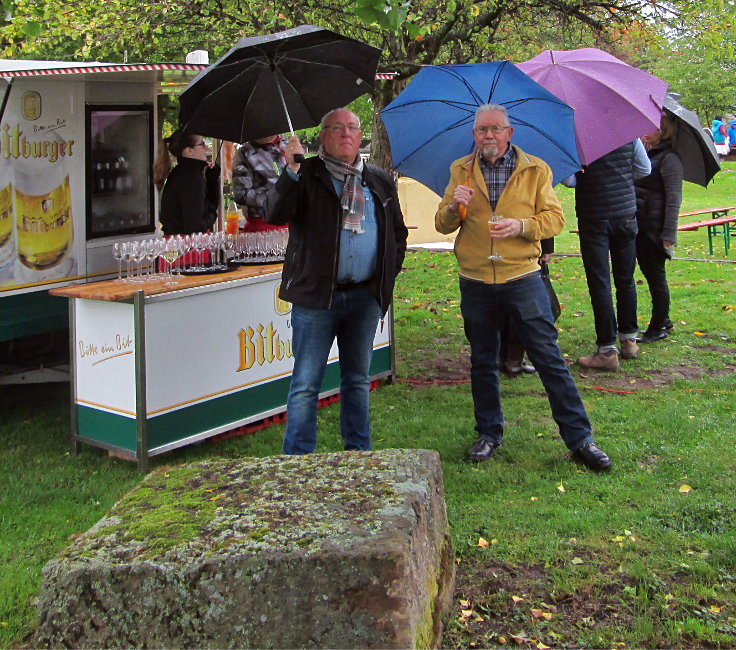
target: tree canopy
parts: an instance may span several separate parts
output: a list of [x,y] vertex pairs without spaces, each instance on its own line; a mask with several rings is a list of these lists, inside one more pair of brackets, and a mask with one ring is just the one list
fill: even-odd
[[[181,61],[188,50],[206,49],[214,60],[242,36],[273,32],[306,23],[321,25],[382,48],[381,71],[397,73],[392,80],[377,83],[372,98],[376,113],[397,95],[421,65],[507,59],[519,62],[547,49],[568,49],[585,46],[596,46],[640,67],[659,74],[700,110],[726,110],[733,102],[733,91],[720,92],[717,85],[706,84],[706,67],[715,74],[733,52],[734,38],[723,38],[724,32],[733,36],[736,11],[732,2],[717,0],[490,0],[311,0],[283,4],[275,0],[90,0],[75,4],[62,0],[15,0],[12,10],[0,24],[0,46],[5,57],[118,61]],[[374,157],[379,164],[388,165],[385,134],[374,114]]]

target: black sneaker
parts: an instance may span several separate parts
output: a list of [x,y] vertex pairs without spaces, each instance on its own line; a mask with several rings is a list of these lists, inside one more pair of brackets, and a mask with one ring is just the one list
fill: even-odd
[[484,461],[489,459],[494,453],[498,446],[498,445],[487,439],[483,438],[478,438],[471,446],[468,453],[468,459],[472,461]]
[[643,344],[647,344],[662,340],[668,337],[668,332],[665,326],[663,328],[656,330],[646,330],[642,336],[638,339],[637,339],[639,343]]
[[591,442],[574,451],[572,455],[573,460],[583,464],[589,469],[596,471],[604,471],[609,469],[611,465],[610,459],[601,449],[597,447],[595,443]]

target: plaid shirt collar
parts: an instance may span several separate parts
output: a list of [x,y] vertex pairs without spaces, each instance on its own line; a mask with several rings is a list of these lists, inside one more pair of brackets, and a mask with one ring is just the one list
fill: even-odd
[[516,167],[517,156],[513,147],[510,143],[507,150],[494,164],[489,163],[482,155],[479,155],[481,171],[485,180],[492,209],[495,210],[496,205],[511,175]]

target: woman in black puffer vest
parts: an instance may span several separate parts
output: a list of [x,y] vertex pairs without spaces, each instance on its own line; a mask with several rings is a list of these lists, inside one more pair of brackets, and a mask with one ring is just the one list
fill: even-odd
[[671,142],[674,135],[673,125],[667,117],[663,117],[659,129],[642,138],[652,165],[652,171],[649,176],[636,180],[638,234],[636,242],[638,264],[648,283],[652,304],[652,315],[647,329],[640,339],[640,343],[650,343],[666,338],[673,326],[669,316],[670,297],[665,268],[665,261],[672,258],[672,249],[676,242],[678,218],[682,197],[683,167],[679,155],[672,149]]

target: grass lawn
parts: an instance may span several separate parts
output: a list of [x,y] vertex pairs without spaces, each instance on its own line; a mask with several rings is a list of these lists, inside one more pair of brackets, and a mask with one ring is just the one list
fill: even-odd
[[[552,421],[543,388],[536,375],[502,380],[507,435],[498,455],[485,464],[469,464],[464,456],[474,437],[467,351],[460,315],[455,262],[451,253],[409,252],[396,289],[395,306],[398,381],[371,394],[375,448],[410,447],[435,449],[441,454],[458,571],[456,601],[444,638],[445,647],[484,647],[504,644],[525,647],[736,647],[736,474],[734,417],[736,386],[736,249],[724,260],[722,240],[709,256],[706,233],[700,231],[682,234],[669,274],[675,330],[667,340],[643,348],[640,359],[623,362],[619,372],[605,374],[570,366],[595,428],[597,441],[613,460],[612,472],[597,476],[570,462]],[[140,478],[134,466],[86,446],[78,458],[69,454],[67,385],[0,387],[0,441],[0,648],[18,647],[33,628],[41,567],[67,544],[69,536],[87,529]],[[570,361],[594,349],[592,314],[577,246],[574,216],[557,242],[551,273],[564,310],[558,324],[562,351]],[[256,434],[178,450],[154,461],[157,465],[182,463],[209,456],[261,456],[279,453],[282,428],[275,426]],[[687,184],[683,210],[731,204],[736,196],[736,165],[729,163],[707,191]],[[336,404],[320,411],[319,451],[339,450]],[[640,284],[641,328],[649,318],[646,285]],[[559,188],[568,215],[573,213],[570,190]]]

